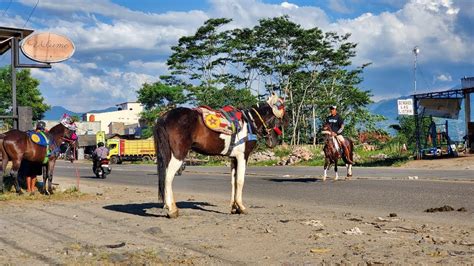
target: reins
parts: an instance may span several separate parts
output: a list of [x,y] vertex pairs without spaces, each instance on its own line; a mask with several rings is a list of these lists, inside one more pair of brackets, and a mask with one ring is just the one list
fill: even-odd
[[268,133],[272,130],[270,129],[269,129],[265,122],[259,113],[255,108],[252,108],[252,109],[256,114],[262,123],[267,133],[268,136]]

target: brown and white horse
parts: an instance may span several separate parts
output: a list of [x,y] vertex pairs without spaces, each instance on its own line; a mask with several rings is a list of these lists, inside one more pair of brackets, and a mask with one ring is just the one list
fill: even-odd
[[231,214],[243,214],[247,211],[242,201],[242,192],[244,183],[247,160],[257,144],[256,138],[250,138],[249,130],[266,139],[266,145],[272,148],[277,145],[279,128],[287,124],[283,105],[276,107],[276,101],[270,99],[267,103],[247,110],[241,110],[243,117],[243,125],[240,131],[233,137],[213,131],[206,127],[201,114],[196,109],[182,108],[176,108],[169,111],[159,118],[154,128],[154,138],[158,163],[157,167],[159,179],[158,185],[160,198],[163,202],[169,218],[176,218],[179,214],[173,194],[172,185],[175,174],[181,166],[187,154],[190,149],[205,155],[228,155],[231,159],[231,183],[232,187],[231,202]]
[[335,180],[338,180],[338,174],[337,169],[338,165],[338,161],[341,157],[344,162],[345,162],[347,170],[347,179],[352,177],[353,153],[353,143],[351,139],[344,137],[343,150],[342,154],[336,146],[336,140],[329,124],[324,124],[322,132],[324,139],[325,144],[323,149],[325,156],[324,170],[323,181],[325,181],[327,177],[327,171],[333,163],[334,164],[335,176]]

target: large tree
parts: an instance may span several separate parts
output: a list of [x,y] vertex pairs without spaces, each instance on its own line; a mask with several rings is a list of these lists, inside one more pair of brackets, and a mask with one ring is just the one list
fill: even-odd
[[177,45],[172,47],[173,53],[167,63],[171,71],[171,76],[167,78],[167,84],[180,84],[186,87],[195,103],[201,104],[218,105],[244,103],[252,103],[248,99],[250,95],[258,96],[275,90],[285,97],[291,121],[287,137],[292,144],[315,142],[315,126],[323,121],[327,114],[329,105],[337,105],[346,122],[346,134],[355,135],[360,128],[372,128],[381,117],[370,114],[366,107],[370,102],[370,91],[359,90],[358,86],[362,80],[361,75],[367,64],[360,66],[353,66],[351,59],[356,55],[355,49],[357,44],[350,42],[350,34],[341,35],[331,32],[324,32],[318,28],[305,29],[292,21],[286,16],[259,20],[259,24],[252,28],[234,29],[226,30],[222,29],[232,20],[226,19],[210,19],[191,36],[182,37]]
[[[32,107],[33,113],[33,120],[39,120],[43,118],[46,111],[50,109],[50,106],[46,104],[44,99],[38,87],[40,83],[37,79],[33,78],[29,69],[22,69],[16,73],[17,101],[17,106],[28,106]],[[3,115],[10,115],[12,112],[12,99],[11,76],[11,66],[0,68],[0,113]]]

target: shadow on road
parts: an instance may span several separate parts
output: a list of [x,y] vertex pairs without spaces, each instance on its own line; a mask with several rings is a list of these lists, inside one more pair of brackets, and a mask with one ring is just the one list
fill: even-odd
[[[162,209],[163,207],[163,203],[139,203],[137,204],[110,205],[103,207],[104,209],[114,211],[126,213],[140,216],[149,217],[166,217],[166,214],[158,214],[148,213],[147,210],[155,208]],[[194,209],[209,212],[217,213],[222,214],[227,214],[222,212],[203,208],[203,206],[211,206],[209,207],[217,206],[211,204],[207,202],[197,202],[188,201],[184,202],[177,202],[177,207],[181,209]]]
[[276,178],[270,178],[266,179],[263,179],[267,181],[278,182],[294,182],[309,183],[318,182],[322,182],[322,180],[313,178],[288,178],[284,179]]

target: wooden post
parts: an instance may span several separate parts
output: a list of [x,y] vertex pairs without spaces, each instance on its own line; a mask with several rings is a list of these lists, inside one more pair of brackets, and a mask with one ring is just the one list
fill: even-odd
[[[471,117],[470,98],[470,94],[469,92],[465,92],[464,95],[464,101],[465,119],[465,135],[469,137],[469,124],[471,121]],[[470,153],[470,144],[472,141],[472,140],[468,138],[467,150],[468,148]]]

